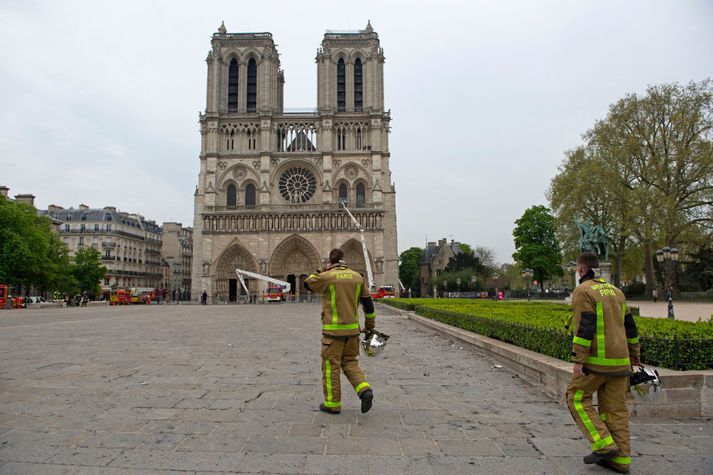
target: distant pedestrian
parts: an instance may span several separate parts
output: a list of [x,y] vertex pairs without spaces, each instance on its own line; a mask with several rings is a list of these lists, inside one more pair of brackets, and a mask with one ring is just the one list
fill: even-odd
[[652,292],[652,295],[654,303],[656,303],[658,298],[658,294],[657,289],[654,288]]
[[205,290],[204,289],[201,295],[201,301],[202,305],[207,305],[207,291]]

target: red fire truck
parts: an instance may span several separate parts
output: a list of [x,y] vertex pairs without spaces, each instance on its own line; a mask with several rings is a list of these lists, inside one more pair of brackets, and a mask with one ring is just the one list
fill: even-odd
[[284,292],[282,287],[278,286],[270,286],[267,290],[266,297],[267,301],[272,302],[276,301],[277,302],[285,301],[285,297]]
[[372,298],[376,299],[383,298],[395,298],[396,294],[394,286],[386,286],[382,286],[378,288],[376,292],[372,293]]

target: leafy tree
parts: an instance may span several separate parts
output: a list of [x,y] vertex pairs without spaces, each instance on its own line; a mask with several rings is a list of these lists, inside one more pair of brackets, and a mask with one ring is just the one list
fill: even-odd
[[474,253],[474,251],[472,247],[468,244],[464,243],[460,243],[458,244],[462,252],[468,253],[470,254]]
[[450,258],[445,270],[447,272],[466,270],[474,271],[472,272],[482,274],[484,268],[479,259],[479,258],[472,253],[461,252]]
[[662,245],[684,249],[697,249],[713,227],[713,83],[711,79],[686,85],[668,84],[650,86],[644,95],[629,94],[611,106],[605,119],[598,121],[584,136],[585,144],[567,155],[559,174],[553,180],[548,197],[559,219],[560,231],[566,245],[570,243],[574,225],[571,217],[576,214],[597,224],[603,225],[612,241],[612,250],[617,259],[617,275],[632,244],[641,249],[648,295],[653,288],[655,275],[653,260],[655,248]]
[[557,219],[559,240],[564,244],[567,260],[575,259],[579,253],[579,232],[575,224],[577,218],[603,227],[609,240],[609,254],[615,261],[613,280],[617,286],[621,280],[623,259],[632,243],[630,237],[633,231],[632,210],[629,189],[622,184],[617,176],[613,176],[617,168],[617,162],[602,155],[602,151],[595,146],[588,144],[566,153],[566,159],[560,168],[559,174],[552,179],[548,193],[549,200]]
[[81,249],[76,252],[74,259],[74,275],[78,283],[79,288],[82,292],[86,292],[90,295],[95,296],[100,290],[99,282],[104,279],[107,269],[101,262],[101,254],[96,249],[89,247],[90,248]]
[[39,289],[46,289],[68,280],[70,270],[66,247],[52,230],[52,224],[48,218],[37,215],[37,211],[31,206],[13,201],[0,196],[0,282],[27,287],[33,286]]
[[556,236],[556,220],[547,207],[536,204],[525,211],[522,217],[515,221],[516,226],[513,232],[516,251],[512,257],[524,268],[531,268],[534,272],[534,279],[539,281],[542,293],[544,294],[544,281],[557,276],[562,276],[563,272],[561,264],[562,260],[561,248]]
[[399,277],[404,287],[408,289],[410,288],[413,296],[420,296],[420,263],[425,252],[420,248],[416,247],[411,247],[401,253],[399,257],[400,261],[399,268]]
[[693,291],[705,291],[713,288],[713,247],[708,247],[699,250],[690,256],[692,258],[692,262],[686,264],[685,270],[682,274],[680,279],[682,289]]

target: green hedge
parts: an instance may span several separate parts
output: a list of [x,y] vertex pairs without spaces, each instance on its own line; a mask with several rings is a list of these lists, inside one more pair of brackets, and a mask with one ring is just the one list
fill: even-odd
[[[565,304],[546,302],[505,302],[457,299],[386,299],[384,303],[401,309],[413,311],[425,317],[564,360],[570,360],[572,334],[564,328],[563,321],[571,312],[571,307]],[[713,321],[697,322],[674,321],[658,318],[635,317],[639,331],[642,349],[641,358],[643,363],[680,370],[713,369]]]

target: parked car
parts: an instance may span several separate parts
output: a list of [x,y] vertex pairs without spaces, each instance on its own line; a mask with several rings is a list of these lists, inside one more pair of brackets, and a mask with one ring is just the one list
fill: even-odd
[[41,296],[30,296],[29,299],[29,303],[37,304],[42,303],[46,303],[47,301]]

